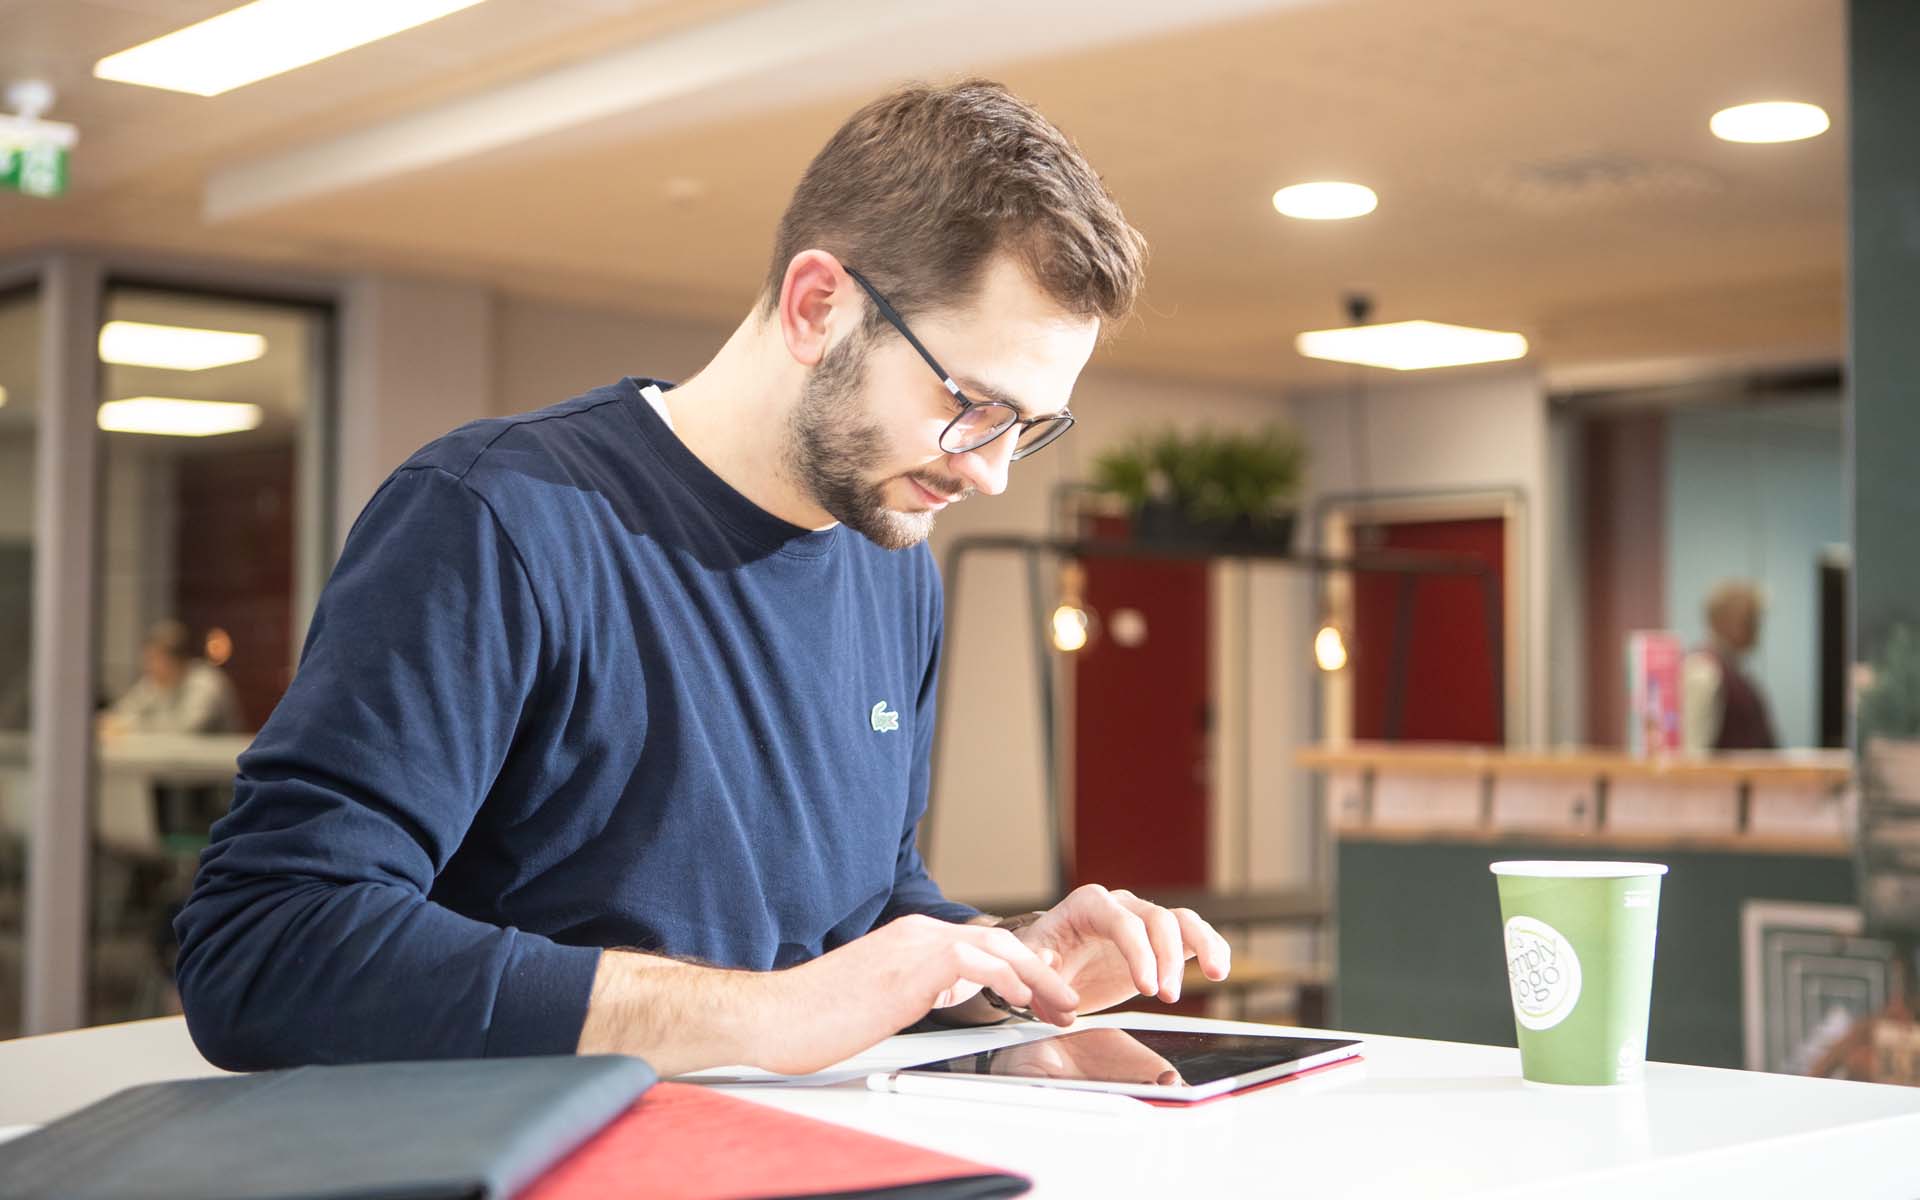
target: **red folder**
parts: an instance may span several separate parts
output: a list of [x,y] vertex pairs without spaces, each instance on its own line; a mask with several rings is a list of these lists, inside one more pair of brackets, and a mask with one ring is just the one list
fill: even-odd
[[519,1200],[618,1200],[627,1196],[661,1200],[735,1200],[880,1194],[905,1197],[1003,1197],[1026,1193],[1032,1182],[1021,1175],[687,1084],[655,1084],[634,1106],[523,1192]]

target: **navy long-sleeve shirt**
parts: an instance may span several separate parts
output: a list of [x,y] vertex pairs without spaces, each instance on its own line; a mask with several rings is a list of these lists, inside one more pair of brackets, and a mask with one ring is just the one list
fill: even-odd
[[571,1052],[578,1040],[601,947],[628,947],[750,969],[800,963],[910,911],[961,921],[975,912],[942,898],[913,845],[925,801],[941,621],[940,582],[928,551],[887,552],[842,527],[805,531],[757,508],[687,451],[630,378],[537,413],[470,424],[420,450],[385,482],[360,516],[320,600],[292,686],[239,764],[233,811],[218,823],[179,921],[179,986],[195,1043],[213,1063],[246,1070],[310,1062]]

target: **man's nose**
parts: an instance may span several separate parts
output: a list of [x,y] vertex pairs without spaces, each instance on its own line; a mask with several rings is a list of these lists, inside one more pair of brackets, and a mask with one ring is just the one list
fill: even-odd
[[1005,491],[1016,438],[1015,431],[1009,431],[986,445],[975,450],[949,456],[953,469],[977,491],[989,495],[999,495]]

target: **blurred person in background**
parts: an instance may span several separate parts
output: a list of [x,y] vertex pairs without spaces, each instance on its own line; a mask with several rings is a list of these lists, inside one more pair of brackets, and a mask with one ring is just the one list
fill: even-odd
[[1705,607],[1708,635],[1704,645],[1688,653],[1683,672],[1683,738],[1688,752],[1775,749],[1778,744],[1764,693],[1743,667],[1757,643],[1764,604],[1760,589],[1748,580],[1723,581],[1710,592]]
[[109,708],[99,721],[103,737],[128,732],[211,734],[237,732],[239,725],[237,696],[231,680],[221,669],[204,659],[189,657],[189,632],[183,623],[170,619],[157,622],[149,630],[142,647],[142,676]]

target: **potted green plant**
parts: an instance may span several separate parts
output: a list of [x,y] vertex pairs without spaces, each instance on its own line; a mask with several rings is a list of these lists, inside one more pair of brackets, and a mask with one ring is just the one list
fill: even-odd
[[1897,932],[1910,938],[1920,934],[1920,640],[1907,625],[1893,627],[1879,661],[1874,664],[1871,683],[1860,692],[1856,721],[1860,749],[1861,799],[1859,842],[1863,903],[1870,927],[1879,932]]
[[1863,1056],[1866,1079],[1911,1084],[1920,1030],[1914,1019],[1916,952],[1920,947],[1920,640],[1910,626],[1895,624],[1858,700],[1856,726],[1859,761],[1859,820],[1856,851],[1860,899],[1867,936],[1885,940],[1892,951],[1887,1005],[1860,1021],[1826,1057],[1833,1061],[1850,1053]]
[[1303,483],[1306,452],[1300,439],[1288,426],[1274,425],[1252,433],[1198,432],[1186,435],[1172,430],[1141,436],[1099,455],[1093,463],[1093,489],[1117,498],[1128,508],[1135,538],[1146,542],[1220,545],[1229,548],[1288,548],[1291,544],[1297,500]]

